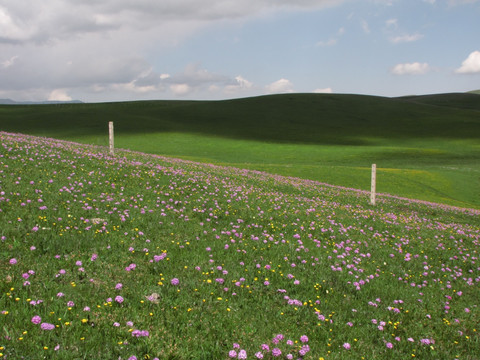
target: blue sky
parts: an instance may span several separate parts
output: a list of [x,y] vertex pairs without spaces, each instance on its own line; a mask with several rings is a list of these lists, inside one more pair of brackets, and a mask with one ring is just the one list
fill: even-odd
[[467,91],[480,89],[480,0],[202,0],[135,0],[43,0],[0,0],[0,98],[19,100],[62,100],[77,99],[88,102],[151,99],[222,99],[290,92],[318,92],[351,93],[387,96]]

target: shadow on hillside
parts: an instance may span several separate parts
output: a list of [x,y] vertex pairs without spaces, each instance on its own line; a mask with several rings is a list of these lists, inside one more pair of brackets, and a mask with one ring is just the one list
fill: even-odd
[[[0,130],[67,139],[85,136],[104,136],[107,132],[109,120],[115,122],[115,134],[140,134],[162,132],[191,133],[228,138],[280,143],[324,144],[333,145],[375,145],[375,139],[383,140],[388,139],[396,140],[417,138],[472,139],[480,136],[480,121],[477,111],[457,108],[462,101],[455,96],[455,106],[431,106],[435,102],[446,102],[445,98],[412,97],[395,99],[369,96],[322,94],[289,94],[220,101],[144,101],[117,103],[12,106],[0,106]],[[470,100],[463,102],[471,105]]]

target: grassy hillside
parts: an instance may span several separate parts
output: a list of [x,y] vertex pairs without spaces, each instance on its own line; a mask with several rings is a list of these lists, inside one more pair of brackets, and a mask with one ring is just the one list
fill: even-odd
[[426,97],[388,98],[354,95],[312,94],[290,94],[221,101],[148,101],[117,103],[26,106],[0,106],[0,126],[1,130],[45,136],[107,146],[107,122],[114,121],[117,147],[202,161],[232,165],[363,189],[369,189],[370,165],[376,162],[378,170],[378,191],[467,207],[480,207],[480,164],[480,149],[478,140],[480,136],[479,96],[472,94],[446,94]]
[[419,96],[404,97],[400,99],[406,100],[417,103],[426,104],[437,106],[447,107],[451,107],[459,109],[471,109],[480,111],[480,98],[477,93],[474,92],[470,93],[459,93],[439,94]]
[[85,359],[150,360],[275,359],[331,360],[358,359],[446,359],[477,360],[480,346],[480,309],[478,298],[480,283],[480,211],[464,210],[379,195],[377,206],[370,206],[367,193],[327,186],[314,182],[125,151],[110,156],[103,148],[62,141],[0,132],[0,359]]
[[[1,127],[7,131],[22,130],[37,134],[48,134],[55,137],[76,138],[88,135],[104,135],[106,122],[114,120],[117,134],[160,132],[182,132],[249,140],[296,143],[351,145],[375,144],[387,140],[421,138],[476,138],[480,133],[479,120],[472,117],[472,112],[457,109],[461,107],[480,109],[480,97],[469,94],[457,94],[395,99],[368,96],[348,95],[295,94],[270,96],[220,101],[146,101],[118,103],[49,105],[29,106],[1,106]],[[447,97],[457,104],[451,109],[427,107],[423,104],[448,106]],[[470,97],[478,98],[475,103]]]

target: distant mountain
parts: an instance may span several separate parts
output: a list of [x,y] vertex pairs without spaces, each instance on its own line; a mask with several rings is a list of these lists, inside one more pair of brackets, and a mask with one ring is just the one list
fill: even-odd
[[10,99],[0,99],[0,104],[5,105],[12,105],[16,104],[16,102]]
[[0,99],[0,105],[39,105],[46,104],[44,105],[53,104],[78,104],[83,103],[83,102],[79,100],[63,101],[29,101],[19,102],[9,99]]

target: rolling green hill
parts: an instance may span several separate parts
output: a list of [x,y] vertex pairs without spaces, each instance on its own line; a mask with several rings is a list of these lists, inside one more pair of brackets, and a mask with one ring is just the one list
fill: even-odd
[[144,101],[111,103],[11,106],[0,106],[0,130],[45,136],[101,145],[108,145],[107,122],[115,122],[115,143],[117,147],[202,161],[255,169],[291,176],[296,176],[349,187],[369,189],[370,165],[376,162],[378,169],[378,191],[465,207],[480,207],[480,107],[480,95],[470,94],[446,94],[392,98],[355,95],[320,94],[298,94],[276,95],[221,101]]
[[0,118],[2,129],[9,131],[24,131],[28,133],[78,139],[82,136],[101,135],[105,132],[105,122],[115,121],[116,133],[121,134],[160,132],[172,132],[191,133],[247,140],[295,143],[357,145],[394,140],[418,138],[477,138],[480,133],[479,121],[469,109],[480,110],[480,97],[473,94],[450,94],[392,99],[379,97],[352,95],[289,94],[221,101],[144,101],[119,103],[7,106],[0,107]]
[[479,90],[476,94],[475,92],[469,93],[461,93],[439,94],[431,95],[415,96],[405,97],[401,98],[401,99],[410,101],[416,103],[432,105],[436,106],[449,107],[460,109],[465,109],[480,110],[480,100],[478,94],[480,94]]

